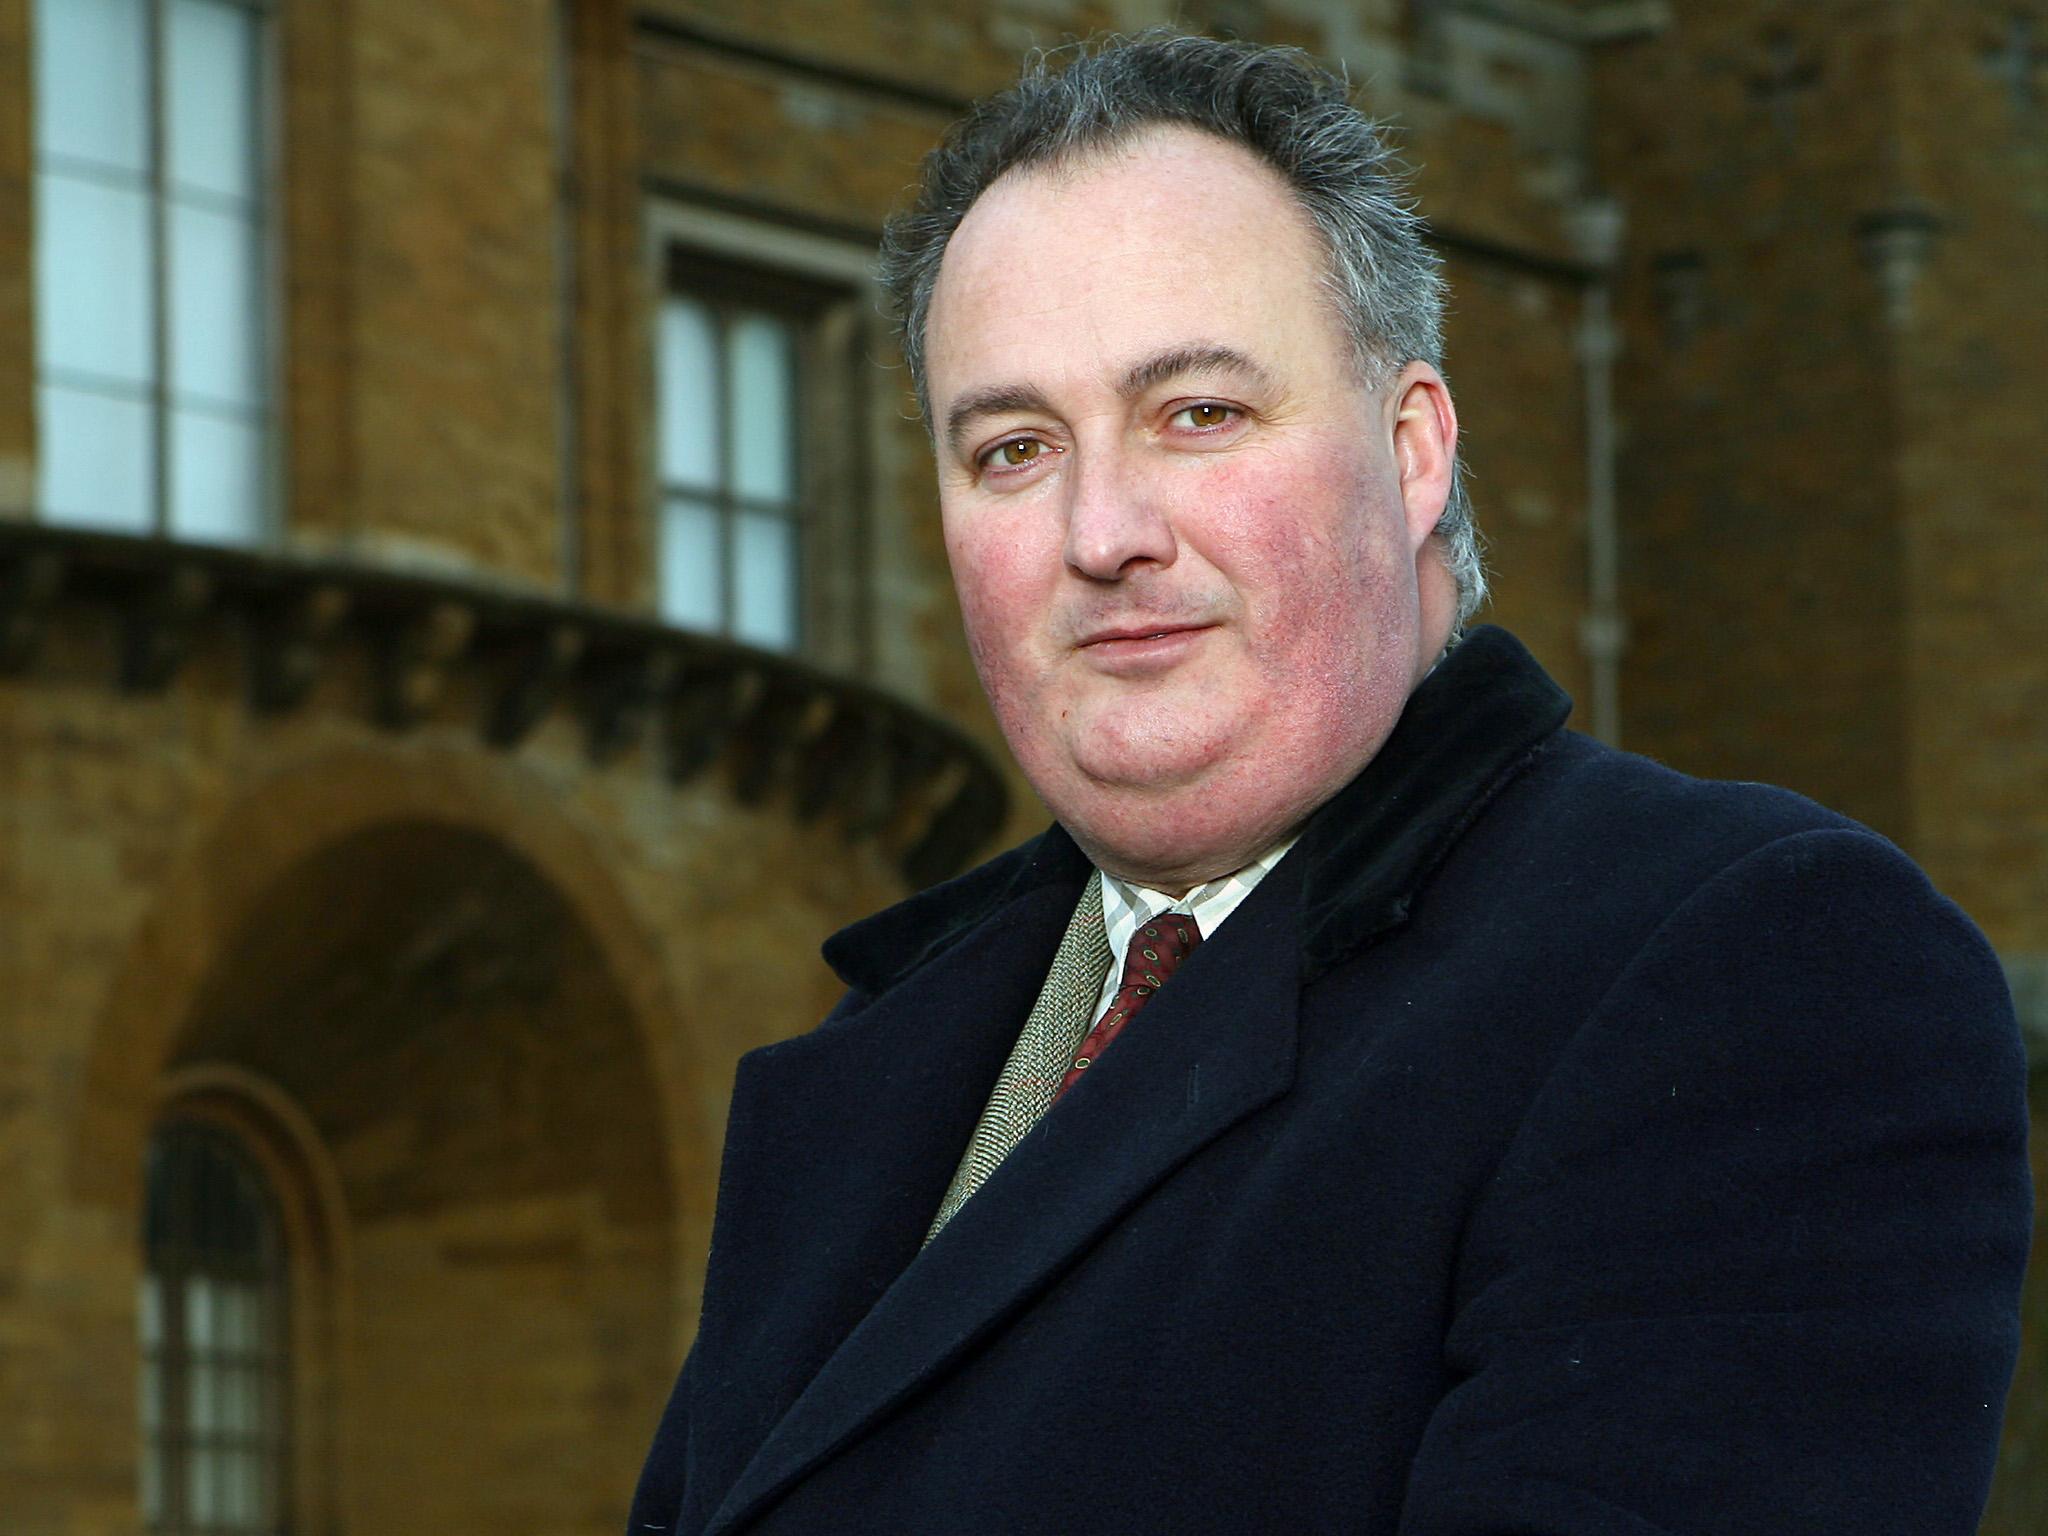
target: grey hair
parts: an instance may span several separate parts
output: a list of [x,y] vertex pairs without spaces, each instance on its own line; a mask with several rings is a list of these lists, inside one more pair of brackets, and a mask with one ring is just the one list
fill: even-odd
[[[1085,154],[1117,148],[1153,127],[1182,124],[1250,150],[1283,177],[1329,253],[1323,280],[1350,334],[1358,373],[1370,388],[1384,385],[1411,359],[1441,368],[1445,284],[1406,185],[1405,173],[1374,123],[1351,104],[1346,82],[1298,49],[1258,47],[1157,29],[1033,56],[1015,87],[977,102],[924,159],[916,200],[885,226],[878,269],[924,421],[931,426],[925,347],[930,306],[947,243],[977,199],[1008,171],[1061,165]],[[1480,544],[1461,464],[1454,462],[1452,489],[1435,534],[1458,593],[1458,631],[1487,596]]]

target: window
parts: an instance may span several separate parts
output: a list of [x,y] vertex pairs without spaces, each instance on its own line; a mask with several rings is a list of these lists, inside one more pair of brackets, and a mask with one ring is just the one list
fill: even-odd
[[868,666],[866,511],[869,443],[889,422],[872,414],[895,408],[895,393],[875,387],[871,326],[877,315],[872,243],[791,228],[741,214],[661,200],[649,204],[650,259],[658,304],[649,326],[655,391],[652,434],[652,596],[663,619],[854,672]]
[[144,1227],[144,1268],[139,1297],[142,1506],[145,1528],[154,1536],[223,1536],[282,1532],[287,1522],[289,1457],[286,1334],[286,1265],[277,1202],[255,1165],[226,1132],[203,1124],[174,1123],[158,1133],[150,1148]]
[[268,327],[270,245],[266,132],[267,9],[253,0],[38,0],[35,6],[37,394],[42,514],[51,522],[228,544],[255,543],[268,522],[273,437]]
[[662,617],[680,625],[730,634],[744,641],[779,650],[793,650],[798,643],[801,566],[797,370],[799,322],[793,315],[699,289],[668,294],[659,317],[661,505],[659,560]]

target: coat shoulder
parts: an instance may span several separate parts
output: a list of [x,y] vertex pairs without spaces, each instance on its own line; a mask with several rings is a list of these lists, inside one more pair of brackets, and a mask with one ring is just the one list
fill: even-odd
[[1560,733],[1545,745],[1478,818],[1417,898],[1414,922],[1432,952],[1471,954],[1474,933],[1486,935],[1486,950],[1556,1004],[1541,1016],[1564,1031],[1653,945],[1689,944],[1696,948],[1747,942],[1702,922],[1702,913],[1726,909],[1764,923],[1763,894],[1784,887],[1801,896],[1775,918],[1805,931],[1842,913],[1854,913],[1874,944],[1956,959],[1987,998],[2003,989],[1999,966],[1979,932],[1907,856],[1877,832],[1793,792],[1768,785],[1702,780],[1571,733]]
[[1880,837],[1868,828],[1793,791],[1769,784],[1697,778],[1642,756],[1612,748],[1574,731],[1559,732],[1538,756],[1520,787],[1527,793],[1504,797],[1507,806],[1534,814],[1559,835],[1618,846],[1662,849],[1662,858],[1715,867],[1780,838],[1818,830],[1852,831]]
[[1460,848],[1453,879],[1478,879],[1498,896],[1510,872],[1523,900],[1547,901],[1570,892],[1604,910],[1618,901],[1613,917],[1620,925],[1673,912],[1706,882],[1772,844],[1814,833],[1848,834],[1877,862],[1897,867],[1925,886],[1916,864],[1882,835],[1791,790],[1765,784],[1695,778],[1647,758],[1614,749],[1574,732],[1561,732],[1536,753],[1525,772],[1500,795]]

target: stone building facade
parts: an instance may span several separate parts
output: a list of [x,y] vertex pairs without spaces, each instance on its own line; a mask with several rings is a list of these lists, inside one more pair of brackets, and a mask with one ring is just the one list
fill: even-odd
[[[1787,782],[1902,843],[1990,934],[2035,1029],[2048,1032],[2048,279],[2048,12],[2032,0],[1349,0],[633,0],[0,0],[0,659],[0,1523],[13,1536],[219,1528],[307,1532],[610,1531],[695,1316],[733,1060],[816,1022],[836,990],[815,949],[823,934],[1040,823],[979,699],[945,575],[927,453],[867,275],[876,232],[945,122],[1036,45],[1162,21],[1302,46],[1346,66],[1366,103],[1396,124],[1455,291],[1448,354],[1503,621],[1580,701],[1577,724],[1695,772]],[[2048,1517],[2048,1275],[2036,1287],[1988,1532],[2019,1536]]]

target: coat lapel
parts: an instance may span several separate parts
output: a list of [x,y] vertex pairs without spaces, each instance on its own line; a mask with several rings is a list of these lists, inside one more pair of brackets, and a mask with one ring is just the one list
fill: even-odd
[[796,1395],[913,1258],[999,1069],[1039,988],[1076,893],[1046,884],[1002,905],[898,987],[801,1037],[751,1053],[742,1060],[735,1085],[696,1355],[725,1417],[745,1435],[765,1436]]
[[[964,1111],[948,1100],[943,1135],[920,1136],[928,1165],[900,1179],[903,1195],[916,1188],[917,1205],[884,1218],[894,1224],[879,1250],[908,1261],[774,1427],[704,1529],[711,1536],[735,1529],[911,1392],[934,1379],[1046,1287],[1079,1253],[1200,1147],[1288,1090],[1293,1078],[1299,977],[1300,861],[1291,857],[1274,870],[1217,935],[1199,948],[1067,1098],[1060,1102],[931,1244],[918,1253],[915,1241],[936,1206],[1023,1014],[1019,1010]],[[931,1116],[935,1106],[896,1096],[893,1112]],[[1040,940],[1036,991],[1057,932],[1050,930]],[[846,1170],[863,1170],[862,1151],[851,1146],[838,1153]],[[923,973],[891,996],[925,992]],[[958,953],[948,953],[929,970],[952,969]]]

